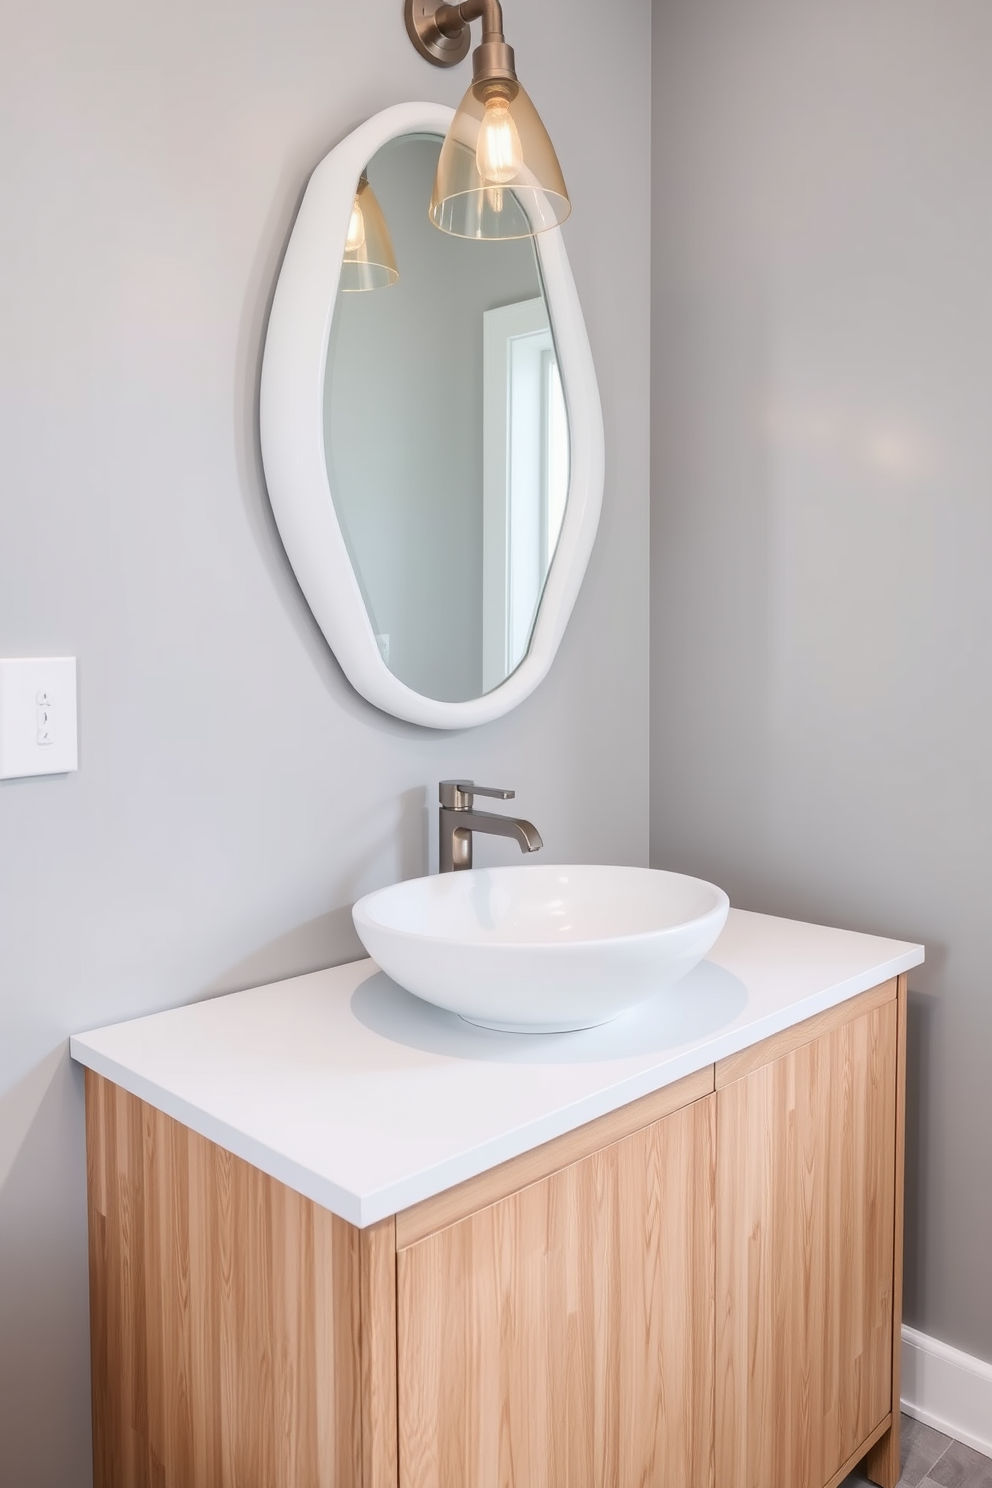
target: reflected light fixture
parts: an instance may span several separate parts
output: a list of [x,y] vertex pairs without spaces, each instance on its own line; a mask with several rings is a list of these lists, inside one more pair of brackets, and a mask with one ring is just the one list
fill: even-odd
[[436,66],[452,66],[464,59],[470,46],[470,21],[482,19],[482,42],[473,55],[473,81],[458,108],[441,148],[429,215],[437,228],[459,237],[492,239],[528,237],[561,224],[569,214],[571,205],[556,153],[541,119],[516,75],[513,50],[505,41],[500,0],[466,0],[456,5],[438,0],[404,0],[407,30],[417,51]]
[[392,243],[382,210],[364,172],[356,190],[348,227],[339,284],[341,292],[360,292],[388,287],[396,282],[399,277]]

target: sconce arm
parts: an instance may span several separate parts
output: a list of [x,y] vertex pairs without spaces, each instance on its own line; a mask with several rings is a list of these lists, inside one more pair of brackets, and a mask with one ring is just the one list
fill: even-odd
[[483,40],[504,40],[501,0],[462,0],[461,4],[442,4],[434,14],[434,23],[440,33],[453,40],[459,39],[463,27],[478,19],[483,21]]

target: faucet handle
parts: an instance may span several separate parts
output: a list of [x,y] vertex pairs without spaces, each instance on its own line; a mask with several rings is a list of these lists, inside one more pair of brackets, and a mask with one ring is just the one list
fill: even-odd
[[451,810],[470,810],[475,795],[504,800],[514,799],[515,791],[498,788],[480,787],[470,780],[447,780],[439,782],[439,801],[441,806]]

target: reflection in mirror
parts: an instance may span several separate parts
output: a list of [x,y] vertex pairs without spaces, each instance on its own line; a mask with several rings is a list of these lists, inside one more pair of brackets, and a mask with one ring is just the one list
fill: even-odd
[[398,277],[389,231],[374,193],[364,173],[358,184],[351,212],[339,280],[339,290],[346,293],[369,292],[395,284]]
[[332,325],[325,382],[324,439],[329,482],[339,522],[385,664],[404,684],[426,697],[454,702],[476,698],[502,684],[526,656],[564,515],[569,481],[569,433],[555,344],[533,239],[476,243],[442,234],[430,223],[424,204],[429,200],[441,138],[408,134],[385,145],[368,164],[367,174],[391,235],[399,281],[372,294],[338,293]]

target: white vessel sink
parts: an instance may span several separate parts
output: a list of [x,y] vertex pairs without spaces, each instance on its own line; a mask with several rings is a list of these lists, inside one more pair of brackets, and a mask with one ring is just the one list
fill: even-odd
[[730,907],[727,895],[712,883],[675,873],[634,867],[541,865],[469,870],[405,881],[365,896],[353,908],[356,929],[369,954],[392,979],[417,996],[485,1027],[527,1033],[575,1030],[608,1022],[637,1002],[672,987],[704,957],[722,930]]

